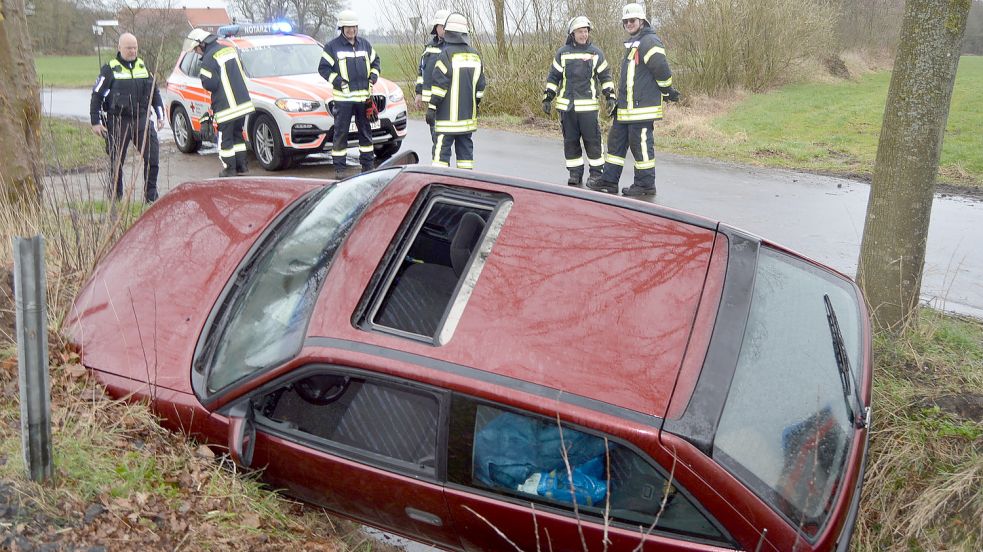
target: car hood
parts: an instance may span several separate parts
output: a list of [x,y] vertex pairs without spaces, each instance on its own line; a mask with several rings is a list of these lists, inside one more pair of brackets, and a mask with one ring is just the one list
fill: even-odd
[[[318,73],[273,77],[265,77],[249,78],[249,84],[250,92],[262,94],[277,99],[285,97],[310,100],[329,100],[333,97],[332,88]],[[396,91],[398,87],[390,81],[380,78],[373,88],[374,92],[388,95]]]
[[274,219],[305,192],[323,185],[323,181],[296,179],[235,179],[184,184],[164,196],[127,231],[93,270],[92,276],[82,288],[64,325],[64,331],[72,342],[81,347],[83,363],[90,368],[182,392],[191,393],[189,369],[197,340],[214,304],[233,272],[258,238]]

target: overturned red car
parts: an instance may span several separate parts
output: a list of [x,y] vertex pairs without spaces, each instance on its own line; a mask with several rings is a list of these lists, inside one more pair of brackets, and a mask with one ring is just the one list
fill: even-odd
[[867,310],[857,286],[841,274],[765,240],[715,221],[632,199],[468,171],[407,165],[386,167],[342,181],[254,178],[187,183],[161,198],[116,244],[78,295],[68,329],[86,364],[113,395],[149,401],[167,426],[219,447],[284,492],[361,522],[448,550],[677,550],[822,551],[847,549],[858,509],[869,434],[871,383],[871,341]]

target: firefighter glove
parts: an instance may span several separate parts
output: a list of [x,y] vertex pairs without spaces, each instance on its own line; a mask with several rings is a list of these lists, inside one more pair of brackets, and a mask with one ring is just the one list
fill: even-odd
[[542,103],[542,107],[543,111],[546,115],[551,115],[552,105],[550,100],[544,100]]
[[617,102],[610,102],[608,106],[608,112],[609,116],[613,119],[616,118],[617,108]]
[[379,78],[377,74],[373,73],[372,73],[369,78],[370,83],[371,85],[375,85],[378,79]]
[[680,97],[679,91],[672,87],[670,87],[665,95],[667,100],[670,102],[678,102]]
[[544,91],[543,100],[545,102],[552,102],[556,95],[556,92],[550,89],[548,89]]
[[333,82],[334,88],[339,89],[343,89],[348,86],[348,81],[344,79],[340,76],[336,76]]
[[436,111],[432,108],[428,108],[425,117],[427,124],[432,126],[435,124],[436,116]]

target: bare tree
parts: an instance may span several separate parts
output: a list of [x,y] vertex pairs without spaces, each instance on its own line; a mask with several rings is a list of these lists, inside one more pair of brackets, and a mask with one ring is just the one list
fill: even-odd
[[911,323],[918,303],[935,182],[958,62],[961,42],[970,8],[970,1],[907,0],[901,28],[901,36],[885,109],[861,248],[857,279],[874,314],[875,325],[880,329],[900,332]]
[[294,23],[299,32],[324,40],[329,37],[336,18],[337,13],[341,8],[341,0],[232,0],[232,4],[236,12],[245,19],[254,22],[265,22],[277,20],[288,20]]
[[0,144],[5,144],[0,150],[0,198],[9,203],[35,197],[41,190],[43,171],[38,153],[41,149],[40,137],[41,117],[39,93],[26,18],[24,0],[1,0],[0,5]]

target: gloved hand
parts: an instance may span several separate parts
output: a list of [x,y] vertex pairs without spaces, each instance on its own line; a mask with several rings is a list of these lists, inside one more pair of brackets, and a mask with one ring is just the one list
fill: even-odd
[[667,101],[672,102],[678,102],[680,97],[679,91],[672,87],[670,87],[665,95]]
[[616,117],[617,109],[617,102],[615,101],[610,101],[608,105],[608,115],[613,119],[617,118]]
[[349,82],[345,79],[340,76],[336,76],[332,84],[334,88],[341,90],[347,89]]
[[428,125],[432,126],[435,124],[436,114],[436,110],[432,108],[428,108],[425,117],[425,119]]
[[542,109],[543,111],[547,116],[551,114],[552,109],[552,105],[550,100],[546,100],[544,99],[542,103]]
[[371,73],[369,79],[369,81],[371,85],[375,85],[379,78],[377,74],[373,73]]

